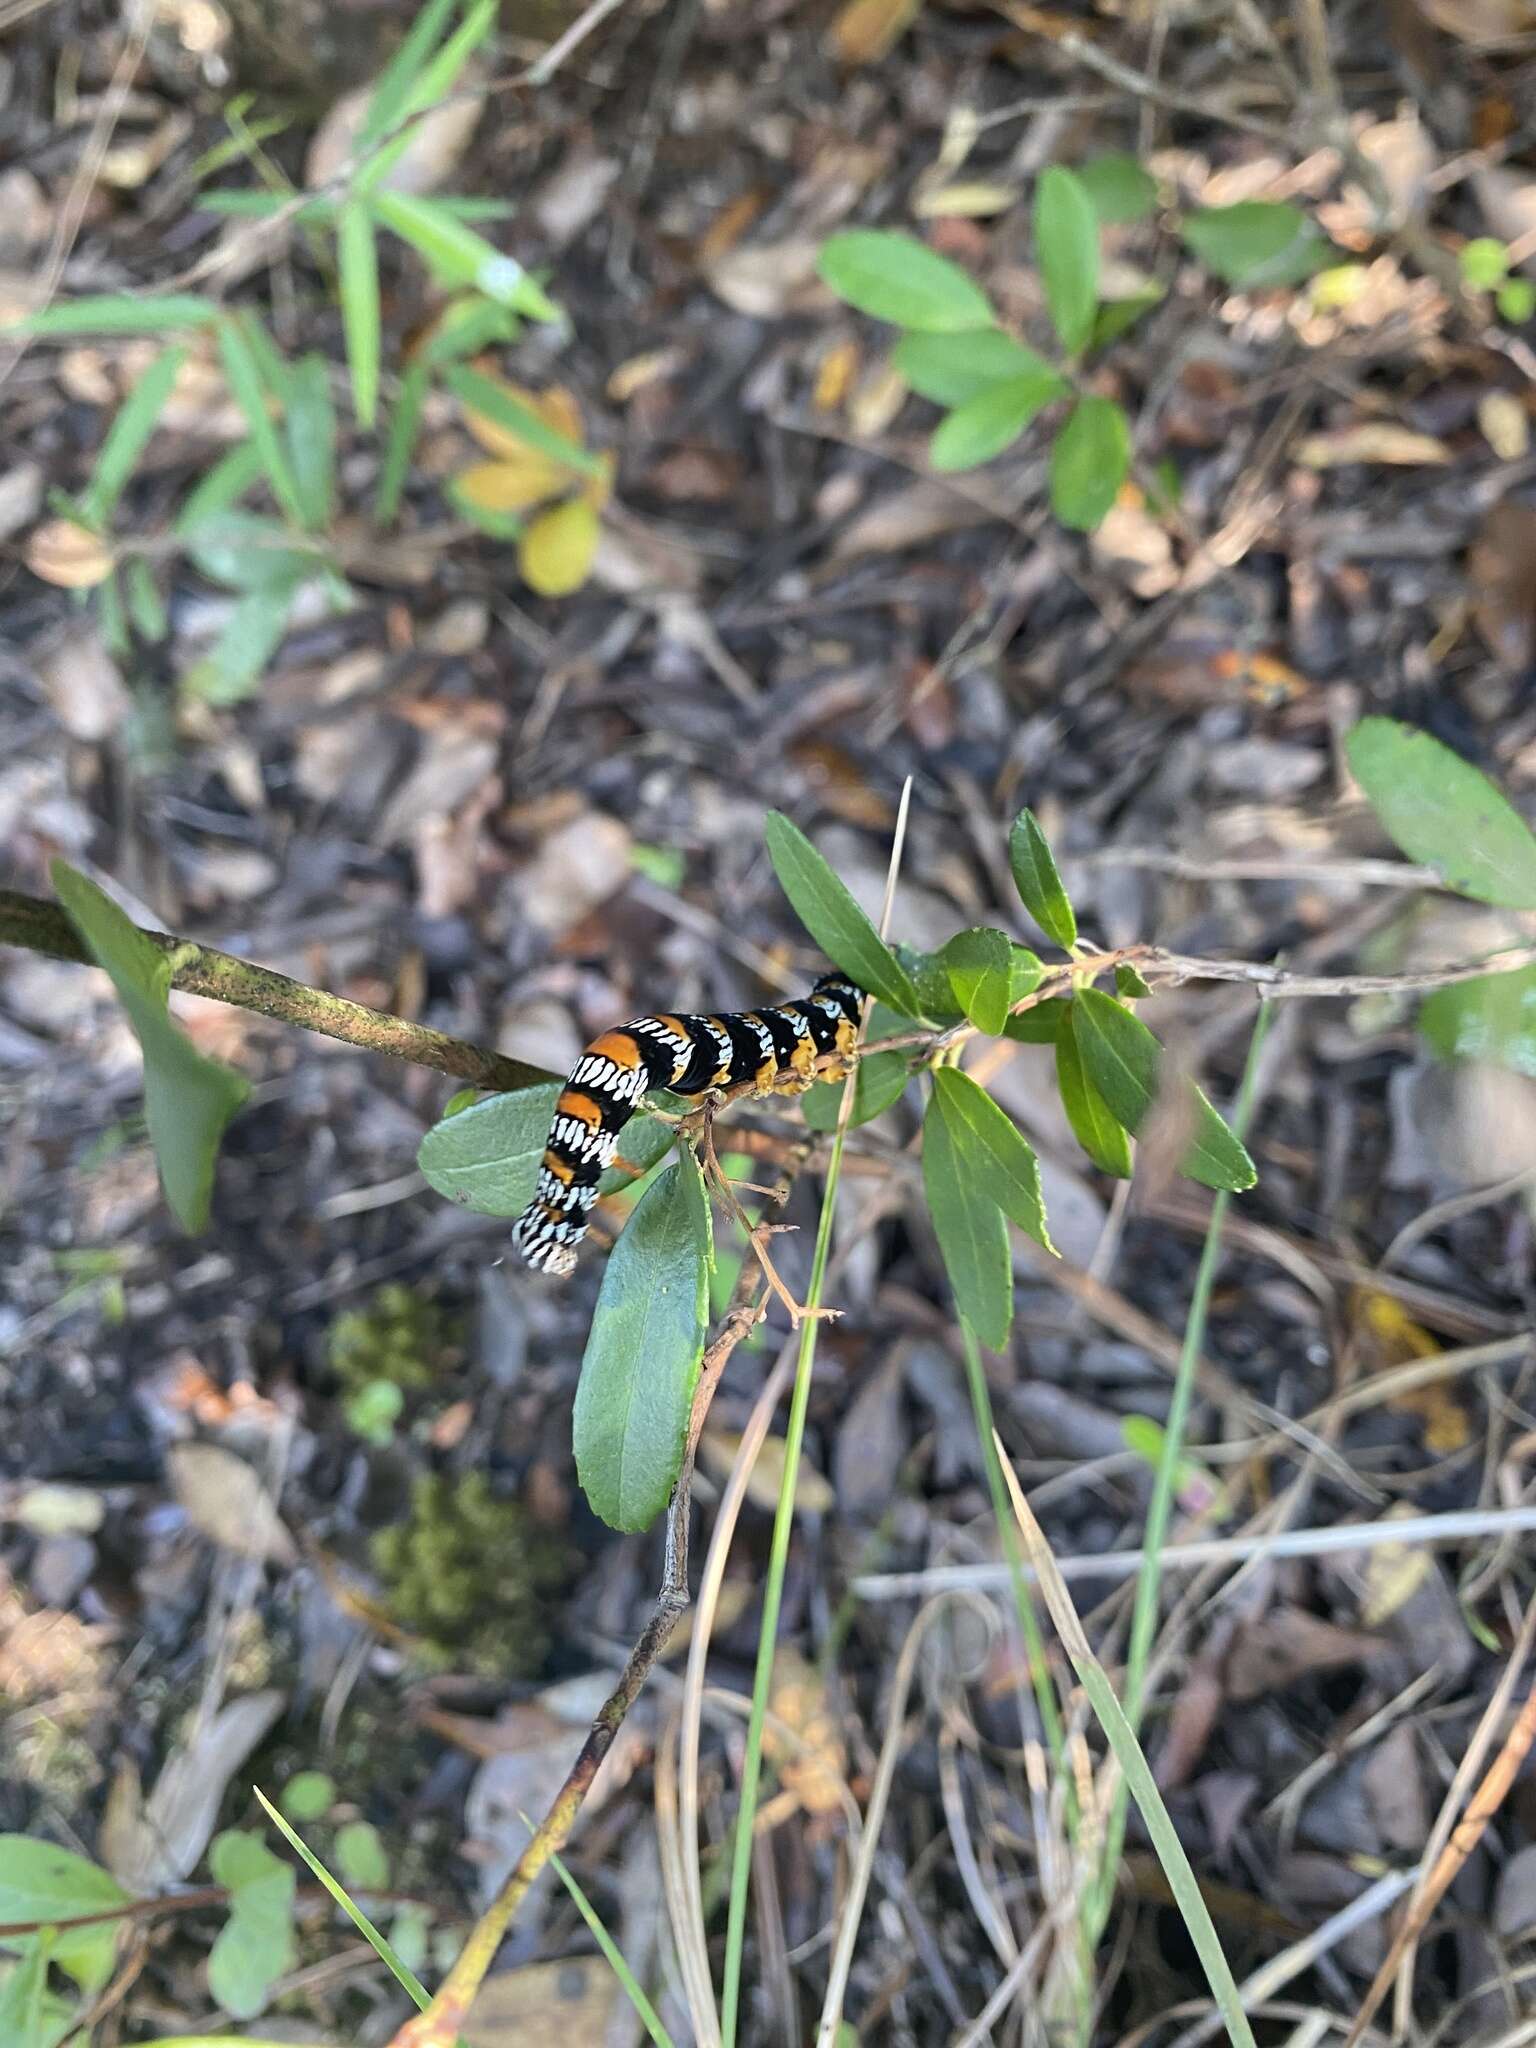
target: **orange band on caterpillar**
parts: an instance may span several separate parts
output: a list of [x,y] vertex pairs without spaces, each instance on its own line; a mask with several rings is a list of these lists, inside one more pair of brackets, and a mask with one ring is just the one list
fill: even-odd
[[533,1200],[513,1227],[513,1244],[530,1266],[563,1276],[572,1270],[602,1173],[613,1162],[618,1134],[647,1090],[658,1087],[685,1096],[752,1086],[767,1091],[784,1072],[808,1084],[818,1059],[831,1054],[849,1055],[855,1043],[862,993],[846,976],[832,973],[818,980],[807,999],[750,1012],[715,1015],[652,1015],[603,1033],[580,1055],[557,1102]]

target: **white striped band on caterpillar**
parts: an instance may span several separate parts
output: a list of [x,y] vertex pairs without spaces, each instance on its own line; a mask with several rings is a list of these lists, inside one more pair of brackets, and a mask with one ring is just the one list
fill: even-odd
[[562,1276],[572,1271],[602,1174],[614,1159],[618,1134],[647,1090],[658,1087],[686,1097],[709,1091],[798,1092],[811,1085],[818,1061],[831,1055],[848,1058],[856,1040],[862,993],[845,975],[823,975],[805,999],[745,1013],[646,1016],[600,1034],[579,1056],[557,1101],[534,1197],[513,1228],[513,1244],[530,1266]]

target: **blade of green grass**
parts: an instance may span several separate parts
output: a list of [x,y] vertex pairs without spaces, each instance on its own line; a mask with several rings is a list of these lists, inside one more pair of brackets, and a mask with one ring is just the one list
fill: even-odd
[[[1137,1582],[1125,1671],[1125,1714],[1129,1729],[1139,1731],[1144,1703],[1145,1675],[1156,1630],[1164,1549],[1171,1518],[1199,1360],[1203,1350],[1209,1305],[1222,1250],[1222,1229],[1232,1195],[1220,1190],[1213,1197],[1209,1223],[1194,1284],[1144,1530],[1142,1567]],[[1090,1950],[1095,1947],[1107,1919],[1124,1836],[1127,1811],[1127,1785],[1118,1787],[1107,1826],[1097,1883],[1088,1899],[1086,1937]],[[1241,1139],[1252,1109],[1261,1048],[1272,1022],[1273,1005],[1263,1003],[1251,1038],[1231,1127]]]
[[994,1439],[1026,1550],[1060,1638],[1119,1765],[1130,1795],[1135,1797],[1172,1894],[1198,1956],[1235,2048],[1257,2048],[1236,1984],[1194,1872],[1135,1733],[1087,1639],[1053,1555],[1006,1459],[1000,1440]]
[[380,368],[381,316],[375,227],[365,204],[354,199],[343,206],[337,220],[338,282],[346,349],[356,415],[361,426],[372,428],[376,415]]
[[187,350],[174,345],[155,358],[140,376],[111,423],[80,506],[89,524],[98,527],[107,522],[129,480],[166,404]]
[[557,1853],[551,1853],[550,1862],[569,1892],[578,1910],[657,2048],[675,2048],[675,2044],[638,1981],[581,1887]]
[[258,356],[247,333],[228,318],[219,323],[218,339],[221,358],[230,391],[249,425],[251,439],[273,494],[286,516],[301,529],[304,523],[302,498],[268,408],[266,390]]

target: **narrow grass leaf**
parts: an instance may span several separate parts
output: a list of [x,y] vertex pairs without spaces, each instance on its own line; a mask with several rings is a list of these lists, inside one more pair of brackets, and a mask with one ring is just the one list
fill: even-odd
[[1069,953],[1076,946],[1078,931],[1075,914],[1045,835],[1032,811],[1026,807],[1018,814],[1010,830],[1009,845],[1010,866],[1022,903],[1042,932]]
[[625,1958],[590,1902],[586,1894],[558,1854],[551,1852],[550,1861],[653,2042],[660,2048],[675,2048],[672,2039]]
[[932,466],[938,471],[951,472],[982,465],[1009,447],[1043,408],[1065,393],[1067,386],[1056,373],[1047,369],[989,386],[954,409],[931,437],[929,455]]
[[994,326],[953,333],[908,332],[892,354],[892,366],[920,396],[947,407],[961,407],[994,386],[1022,379],[1055,377],[1050,365],[1040,356]]
[[995,316],[986,294],[964,270],[909,234],[881,230],[852,230],[834,235],[823,245],[817,265],[820,277],[841,299],[866,315],[923,333],[950,333],[994,326]]
[[189,696],[213,706],[228,706],[246,700],[258,686],[270,660],[283,639],[301,577],[279,575],[259,587],[248,590],[232,611],[211,652],[183,674],[182,687]]
[[320,353],[310,353],[293,366],[287,381],[287,402],[283,426],[290,464],[307,532],[322,534],[328,529],[332,515],[336,432],[335,414],[330,395],[328,365]]
[[377,414],[381,347],[381,310],[375,229],[370,213],[361,201],[351,200],[340,209],[337,224],[338,285],[355,414],[360,425],[371,429]]
[[973,927],[953,935],[939,953],[955,997],[964,1015],[981,1031],[994,1036],[1001,1033],[1008,1014],[1012,983],[1012,947],[1005,933],[994,928]]
[[1091,335],[1098,301],[1099,221],[1089,192],[1073,173],[1060,166],[1050,166],[1041,172],[1036,188],[1034,207],[1035,248],[1048,310],[1063,348],[1071,355],[1079,354]]
[[1390,718],[1374,716],[1358,722],[1346,739],[1346,753],[1352,770],[1391,840],[1412,860],[1433,867],[1449,888],[1475,900],[1506,908],[1536,909],[1536,834],[1483,772],[1427,733]]
[[1112,507],[1129,471],[1131,448],[1129,424],[1121,407],[1111,399],[1095,396],[1082,399],[1071,411],[1053,446],[1048,470],[1051,507],[1062,524],[1085,533],[1098,527]]
[[1007,1341],[1013,1307],[1011,1253],[1003,1211],[979,1183],[974,1168],[960,1155],[936,1088],[923,1121],[922,1169],[927,1203],[957,1309],[989,1348],[1000,1350]]
[[601,458],[549,424],[540,414],[517,397],[500,382],[467,365],[458,365],[449,371],[444,382],[470,412],[478,414],[531,449],[556,461],[577,474],[595,476],[602,472]]
[[44,2002],[47,1983],[47,1966],[56,1930],[47,1927],[20,1943],[21,1959],[8,1969],[0,1986],[0,2039],[22,2048],[42,2048],[62,2037],[52,2032],[44,2033]]
[[189,557],[203,575],[230,588],[249,592],[281,588],[291,591],[302,578],[315,572],[319,560],[310,547],[295,545],[292,531],[271,518],[236,509],[209,513],[193,524],[177,529]]
[[413,91],[458,6],[458,0],[428,0],[378,79],[363,119],[359,140],[364,145],[377,141],[403,116]]
[[94,959],[112,980],[143,1051],[145,1106],[149,1131],[167,1201],[185,1229],[197,1232],[206,1222],[217,1155],[225,1126],[249,1094],[249,1083],[235,1071],[198,1053],[168,1015],[171,962],[95,884],[57,858],[50,868],[56,894]]
[[431,374],[427,363],[416,360],[405,370],[390,418],[374,506],[375,523],[381,527],[391,526],[397,517],[419,431]]
[[709,1269],[712,1247],[708,1201],[696,1159],[687,1149],[647,1189],[609,1256],[594,1311],[572,1413],[573,1445],[579,1481],[594,1512],[611,1527],[633,1531],[647,1528],[665,1509],[681,1464],[707,1326]]
[[1079,1042],[1075,1001],[1063,1004],[1055,1032],[1057,1082],[1067,1119],[1075,1137],[1096,1166],[1119,1179],[1132,1178],[1132,1156],[1128,1133],[1109,1108],[1086,1071]]
[[229,510],[256,484],[262,473],[261,458],[253,443],[246,441],[232,449],[214,465],[188,495],[177,518],[175,530],[179,537],[186,538],[195,533],[210,519]]
[[973,1175],[979,1188],[1021,1229],[1054,1256],[1057,1252],[1049,1236],[1036,1155],[1012,1121],[979,1084],[958,1068],[938,1067],[933,1074],[936,1099],[961,1165]]
[[476,0],[464,20],[425,66],[408,94],[405,109],[406,114],[422,113],[435,105],[452,91],[468,59],[485,39],[497,18],[497,0]]
[[255,1796],[269,1819],[335,1902],[358,1929],[420,2010],[425,2010],[431,2003],[430,1995],[417,1977],[400,1959],[387,1939],[354,1903],[344,1888],[321,1861],[313,1854],[293,1827],[258,1787],[252,1787]]
[[81,510],[88,524],[105,526],[155,429],[187,352],[182,347],[167,348],[149,364],[118,411],[107,434],[81,502]]
[[263,369],[248,332],[232,320],[224,318],[218,325],[218,346],[229,389],[246,420],[262,470],[282,511],[296,526],[303,526],[303,509],[299,490],[270,412]]
[[[1116,1119],[1133,1133],[1139,1130],[1156,1105],[1160,1093],[1162,1049],[1149,1027],[1118,1001],[1092,988],[1078,992],[1073,1026],[1087,1075]],[[1186,1081],[1195,1127],[1180,1163],[1180,1171],[1207,1186],[1238,1193],[1254,1185],[1258,1174],[1245,1148],[1198,1087]]]
[[777,877],[796,915],[825,954],[863,990],[908,1017],[918,1014],[917,994],[905,971],[848,890],[806,836],[784,814],[770,810],[765,821],[765,842]]
[[125,294],[93,296],[56,305],[1,328],[0,334],[45,337],[70,337],[95,334],[156,334],[200,326],[212,320],[219,310],[215,302],[195,295],[172,294],[137,297]]
[[561,314],[536,282],[514,258],[504,254],[451,211],[429,199],[382,188],[371,197],[375,217],[419,252],[438,277],[450,288],[472,287],[490,299],[542,321],[557,321]]
[[1000,1440],[994,1440],[1028,1557],[1059,1636],[1145,1822],[1174,1899],[1236,2048],[1255,2048],[1253,2034],[1198,1881],[1139,1744],[1102,1666],[1094,1655],[1050,1548],[1022,1493]]

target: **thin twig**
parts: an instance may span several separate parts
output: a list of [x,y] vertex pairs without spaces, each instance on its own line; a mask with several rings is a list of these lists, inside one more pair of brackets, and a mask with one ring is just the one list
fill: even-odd
[[[410,1061],[488,1089],[517,1090],[559,1079],[549,1071],[315,988],[222,951],[155,930],[141,929],[142,935],[172,959],[172,989],[228,1003],[363,1049]],[[0,890],[0,942],[66,961],[94,965],[92,956],[61,907],[16,891]]]

